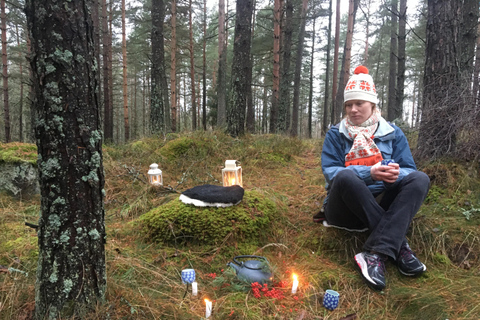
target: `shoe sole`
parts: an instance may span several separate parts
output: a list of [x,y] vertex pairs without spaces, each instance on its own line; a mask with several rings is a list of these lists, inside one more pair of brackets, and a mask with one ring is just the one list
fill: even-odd
[[331,227],[339,229],[344,230],[351,232],[363,232],[368,231],[368,228],[360,229],[351,229],[344,227],[337,226],[335,225],[331,225],[325,220],[323,220],[323,226],[326,227]]
[[355,265],[357,269],[360,273],[363,279],[369,287],[373,289],[378,291],[382,291],[385,287],[385,285],[379,285],[374,282],[370,277],[368,274],[367,269],[367,263],[361,254],[358,254],[354,257],[355,261]]
[[427,268],[422,262],[423,267],[422,270],[418,271],[419,272],[408,273],[403,271],[398,267],[399,272],[404,275],[407,276],[411,277],[415,277],[419,276],[424,273],[427,269]]

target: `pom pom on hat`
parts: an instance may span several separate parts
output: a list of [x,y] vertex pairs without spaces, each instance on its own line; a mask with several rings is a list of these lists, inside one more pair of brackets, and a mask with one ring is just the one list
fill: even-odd
[[369,74],[369,72],[368,68],[362,65],[361,65],[357,67],[356,67],[354,71],[354,74]]
[[368,68],[362,65],[355,68],[354,73],[350,78],[345,88],[344,93],[344,102],[355,100],[368,101],[378,105],[378,99],[376,89],[374,84],[373,79],[368,73]]

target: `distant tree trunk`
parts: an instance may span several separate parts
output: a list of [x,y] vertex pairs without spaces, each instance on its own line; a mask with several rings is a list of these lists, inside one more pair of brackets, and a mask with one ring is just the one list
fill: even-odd
[[176,52],[177,48],[176,33],[176,0],[172,0],[171,5],[171,9],[172,13],[171,18],[171,43],[170,48],[171,52],[170,75],[170,94],[171,116],[171,121],[172,123],[171,128],[172,132],[177,132],[177,90],[176,67]]
[[8,71],[7,48],[6,25],[6,9],[5,0],[1,0],[1,29],[2,33],[1,37],[2,43],[2,59],[3,69],[2,73],[3,77],[3,92],[4,112],[5,140],[7,143],[11,141],[11,135],[10,128],[11,130],[10,121],[9,109],[8,80]]
[[370,35],[369,31],[370,23],[370,13],[371,1],[373,0],[368,0],[368,2],[366,4],[366,13],[365,10],[361,10],[364,14],[366,22],[365,31],[365,48],[363,60],[363,64],[366,65],[368,61],[368,57],[369,41]]
[[391,16],[390,33],[391,37],[390,46],[389,76],[388,87],[388,99],[387,120],[392,121],[396,119],[401,113],[397,109],[396,100],[397,102],[396,93],[397,64],[397,34],[398,30],[397,27],[398,5],[398,0],[392,0],[391,5]]
[[480,23],[477,28],[477,37],[476,42],[475,61],[474,69],[473,82],[473,95],[476,99],[475,105],[478,107],[480,98],[479,96],[480,92],[479,87],[480,87],[479,83],[480,71]]
[[325,82],[324,99],[324,109],[323,118],[322,133],[323,137],[326,133],[328,128],[328,116],[329,84],[330,66],[331,36],[332,14],[332,0],[329,0],[329,17],[328,32],[327,49],[326,47],[327,54]]
[[[113,83],[113,45],[112,41],[113,37],[113,1],[109,1],[108,30],[108,44],[107,42],[108,50],[108,82],[110,86],[109,91],[109,97],[111,113],[112,125],[112,133],[113,131],[113,125],[115,122],[115,116],[114,118],[115,112],[114,108]],[[120,125],[116,125],[117,131],[122,127]],[[119,139],[117,133],[117,142]]]
[[[23,124],[24,120],[23,118],[24,108],[23,96],[24,92],[24,87],[23,66],[23,62],[22,62],[24,58],[23,54],[19,51],[19,63],[20,83],[20,87],[19,108],[19,141],[22,142],[24,141],[24,128]],[[17,41],[17,46],[20,47],[20,35],[18,29],[18,24],[15,24],[16,37]]]
[[37,120],[35,132],[39,157],[38,166],[41,195],[41,212],[38,231],[38,264],[35,291],[35,304],[34,319],[86,319],[88,312],[93,311],[104,302],[106,289],[104,201],[104,182],[100,112],[96,79],[94,31],[91,16],[92,0],[69,1],[57,7],[57,1],[47,0],[26,0],[25,9],[32,48],[31,65],[35,95],[33,104]]
[[202,88],[202,120],[203,130],[206,131],[207,129],[206,105],[206,100],[207,96],[206,89],[206,50],[207,34],[206,30],[207,20],[207,0],[204,0],[203,31],[203,57],[202,80],[203,83]]
[[477,31],[479,11],[479,2],[476,0],[463,0],[462,13],[462,18],[460,27],[462,31],[459,40],[461,42],[460,46],[460,69],[463,75],[468,79],[472,77],[475,53],[475,44],[477,37]]
[[307,127],[308,129],[307,136],[310,140],[312,137],[312,129],[313,107],[313,75],[314,63],[315,41],[316,33],[315,29],[316,21],[316,15],[313,19],[312,36],[312,47],[310,65],[309,89],[308,113],[308,123]]
[[278,113],[279,97],[280,75],[280,37],[281,29],[280,27],[281,21],[282,0],[274,0],[274,29],[273,52],[273,74],[272,101],[270,113],[270,132],[273,133],[277,132],[278,124]]
[[128,92],[127,69],[127,53],[126,42],[125,9],[125,0],[122,0],[122,50],[123,82],[123,98],[124,120],[124,126],[125,130],[124,134],[125,142],[129,141],[130,133],[129,121]]
[[407,0],[400,0],[399,24],[398,33],[398,51],[397,58],[398,64],[396,84],[396,96],[395,109],[397,113],[395,118],[402,118],[403,110],[404,93],[405,81],[405,65],[406,59],[405,55],[406,45],[406,18]]
[[245,123],[246,107],[248,96],[248,87],[252,86],[248,81],[249,68],[251,67],[250,59],[251,33],[251,25],[253,9],[252,4],[252,0],[236,0],[236,15],[233,53],[232,70],[232,82],[231,98],[227,112],[228,130],[229,134],[235,137],[245,135],[244,127]]
[[163,24],[165,12],[164,0],[152,0],[152,32],[151,36],[152,40],[152,80],[151,89],[150,112],[150,127],[152,133],[158,133],[165,132],[165,98],[164,77],[165,73],[164,56],[164,43]]
[[334,124],[336,123],[336,113],[337,115],[336,106],[336,101],[338,81],[338,71],[339,49],[340,25],[340,0],[337,0],[336,7],[336,23],[335,32],[334,55],[334,66],[333,71],[332,94],[331,123]]
[[300,97],[301,73],[303,56],[304,40],[305,35],[306,13],[308,4],[308,0],[302,0],[302,6],[300,20],[300,29],[298,38],[297,51],[295,71],[294,78],[294,92],[293,99],[292,118],[292,122],[290,134],[293,138],[294,137],[298,136]]
[[[246,122],[247,132],[251,133],[255,133],[255,108],[253,102],[252,80],[253,74],[252,75],[253,62],[253,55],[250,51],[250,60],[249,58],[250,65],[248,68],[248,77],[247,82],[251,84],[247,88],[247,117]],[[251,36],[252,42],[255,32],[254,28],[255,24],[255,16],[256,0],[252,0],[252,15],[251,32]]]
[[110,98],[111,98],[111,92],[112,90],[109,76],[110,72],[109,68],[111,64],[109,50],[109,43],[111,43],[111,40],[109,36],[108,20],[107,5],[107,0],[102,0],[102,26],[103,60],[103,74],[104,108],[104,133],[105,141],[109,142],[113,142],[113,103]]
[[219,62],[218,71],[217,94],[217,126],[223,128],[226,124],[226,67],[226,53],[225,22],[225,0],[219,0],[219,23],[218,46],[219,44],[218,52]]
[[[101,62],[100,55],[102,51],[100,46],[101,44],[101,35],[102,27],[101,29],[100,11],[99,0],[93,1],[92,14],[93,23],[94,31],[94,40],[96,48],[96,57],[97,65],[100,71],[101,66]],[[99,104],[101,111],[101,119],[104,119],[104,111],[102,101],[103,103],[103,95],[101,82],[102,80],[101,75],[101,71],[97,72],[98,92]]]
[[280,68],[281,69],[279,93],[278,103],[277,132],[282,133],[286,133],[290,123],[290,107],[291,73],[290,69],[291,61],[292,40],[293,26],[293,12],[294,6],[292,0],[286,0],[285,7],[285,15],[282,43],[282,56]]
[[338,88],[337,93],[335,97],[335,121],[332,123],[338,123],[340,119],[343,110],[344,100],[344,89],[347,82],[349,78],[350,73],[351,49],[356,13],[358,6],[359,0],[349,0],[349,13],[347,27],[347,32],[343,55],[339,81],[338,82]]
[[193,36],[192,13],[192,0],[189,0],[189,36],[190,42],[189,46],[190,54],[190,67],[191,89],[191,94],[192,126],[192,130],[195,131],[197,127],[197,112],[196,103],[195,74],[194,53],[195,55],[194,49]]
[[460,72],[458,61],[458,47],[459,29],[458,13],[461,5],[458,0],[429,0],[427,13],[426,48],[425,54],[426,60],[424,79],[424,93],[418,145],[417,150],[423,158],[433,159],[451,154],[455,151],[458,128],[455,120],[458,116],[459,105],[462,101],[461,93]]
[[268,114],[268,107],[267,109],[268,102],[267,87],[265,82],[265,78],[264,77],[263,90],[262,109],[262,133],[265,134],[268,132],[267,122]]

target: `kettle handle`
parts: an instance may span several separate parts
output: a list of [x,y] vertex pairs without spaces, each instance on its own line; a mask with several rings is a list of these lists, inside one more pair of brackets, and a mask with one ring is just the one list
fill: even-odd
[[266,257],[261,256],[249,255],[241,255],[233,258],[233,260],[236,264],[240,265],[244,264],[237,261],[237,259],[244,258],[254,258],[261,259],[265,260],[269,265],[269,263]]

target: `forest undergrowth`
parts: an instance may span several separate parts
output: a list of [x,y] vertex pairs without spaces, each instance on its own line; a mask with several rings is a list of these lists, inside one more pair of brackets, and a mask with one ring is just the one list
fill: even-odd
[[[104,145],[106,228],[107,232],[106,255],[108,277],[107,302],[99,306],[90,319],[199,319],[205,316],[205,297],[213,302],[212,319],[343,319],[415,319],[476,319],[480,313],[480,167],[478,161],[464,162],[449,160],[419,165],[419,169],[430,175],[432,185],[427,200],[415,218],[408,235],[410,244],[429,269],[419,278],[403,278],[392,263],[387,263],[387,288],[381,292],[374,292],[363,283],[353,264],[353,257],[360,249],[367,235],[328,228],[312,223],[312,217],[320,208],[325,195],[324,181],[320,165],[321,140],[302,140],[274,135],[250,135],[240,139],[234,139],[219,132],[199,133],[147,138],[124,145]],[[275,216],[258,239],[225,238],[214,243],[206,244],[184,238],[168,243],[153,242],[144,233],[138,218],[153,209],[177,200],[180,193],[195,186],[206,184],[221,185],[221,170],[226,159],[237,159],[242,166],[245,191],[253,191],[276,204]],[[40,198],[20,199],[0,194],[0,320],[30,319],[34,306],[36,261],[38,253],[36,232],[24,222],[37,223],[40,207]],[[237,279],[232,269],[225,265],[238,255],[266,256],[274,273],[274,284],[257,292]],[[150,187],[147,182],[148,166],[155,161],[163,171],[164,188]],[[181,269],[195,268],[199,293],[194,297],[181,281]],[[340,307],[330,312],[321,305],[325,289],[334,289],[340,293]],[[299,276],[298,294],[291,294],[293,272]]]

